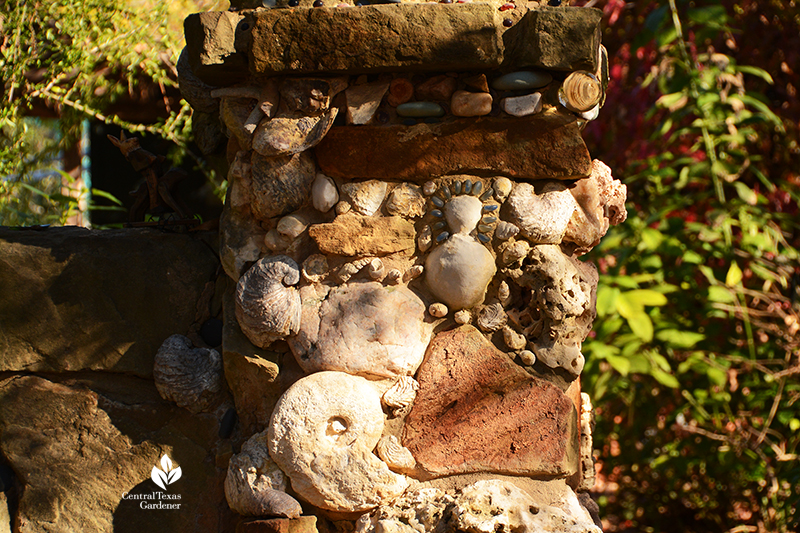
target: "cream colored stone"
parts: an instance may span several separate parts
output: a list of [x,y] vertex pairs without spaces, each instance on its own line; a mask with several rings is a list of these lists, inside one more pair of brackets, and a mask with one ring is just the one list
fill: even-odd
[[447,202],[444,207],[444,211],[445,219],[452,233],[469,233],[476,227],[481,218],[483,205],[480,199],[474,196],[468,195],[463,195],[454,197]]
[[436,248],[428,257],[425,264],[427,284],[434,296],[452,309],[461,309],[476,306],[483,301],[487,287],[494,275],[496,270],[494,258],[488,250],[471,237],[457,233]]
[[381,206],[386,195],[387,187],[387,183],[383,181],[375,180],[360,182],[350,182],[342,184],[341,191],[348,198],[350,203],[355,211],[363,215],[370,216],[376,213]]
[[317,173],[313,184],[311,193],[312,197],[312,203],[315,209],[326,214],[339,200],[339,193],[333,180],[329,177],[321,173]]
[[488,115],[491,112],[493,100],[491,94],[482,92],[476,93],[460,90],[453,93],[450,104],[451,108],[451,113],[455,116],[468,117]]
[[539,113],[542,109],[542,96],[539,92],[516,97],[508,97],[501,100],[501,108],[508,114],[517,117],[521,117]]
[[390,82],[377,82],[369,84],[352,86],[346,89],[345,93],[347,105],[347,123],[357,125],[367,124],[371,121],[389,87]]
[[434,303],[429,306],[428,311],[430,315],[436,318],[441,318],[447,316],[448,312],[449,312],[447,306],[441,303]]
[[295,239],[306,230],[308,226],[308,222],[305,217],[299,214],[292,214],[281,218],[276,227],[277,232],[285,238],[291,241]]
[[570,192],[563,183],[553,181],[545,183],[538,192],[531,183],[521,183],[516,186],[510,195],[507,202],[513,222],[520,228],[521,233],[533,243],[559,244],[563,238],[570,220],[576,208],[576,204]]
[[411,184],[404,183],[393,189],[388,198],[386,204],[386,210],[391,215],[397,215],[409,218],[416,218],[425,215],[425,200],[419,187]]
[[499,177],[494,180],[493,187],[497,201],[502,203],[506,200],[511,192],[513,187],[513,183],[508,178],[504,177]]
[[279,400],[269,425],[269,447],[270,455],[291,480],[292,487],[299,496],[315,506],[332,511],[349,512],[363,512],[399,496],[408,486],[408,479],[390,471],[387,465],[372,453],[380,438],[384,427],[384,417],[378,393],[366,379],[339,372],[318,372],[296,382]]

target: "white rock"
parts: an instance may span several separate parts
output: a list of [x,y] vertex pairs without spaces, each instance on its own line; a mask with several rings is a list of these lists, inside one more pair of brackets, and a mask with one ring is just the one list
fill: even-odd
[[471,314],[467,309],[463,309],[458,311],[454,315],[454,319],[456,323],[461,325],[469,323],[471,320]]
[[507,347],[512,350],[520,350],[525,348],[527,341],[523,335],[515,331],[510,327],[506,325],[503,328],[502,332],[504,341]]
[[413,471],[416,465],[416,461],[409,450],[401,445],[399,439],[393,435],[382,436],[375,449],[377,454],[389,467],[393,471],[403,473],[409,473]]
[[224,486],[226,498],[231,509],[242,516],[280,516],[288,518],[298,518],[302,511],[299,503],[285,492],[288,487],[288,479],[269,455],[267,431],[252,436],[243,444],[240,452],[231,458]]
[[378,82],[370,84],[350,86],[345,92],[347,107],[347,123],[350,124],[360,125],[369,123],[372,119],[380,104],[382,99],[389,87],[390,82]]
[[503,111],[510,115],[518,117],[528,116],[542,111],[542,98],[539,92],[516,97],[509,97],[502,99],[500,104]]
[[307,372],[326,370],[336,370],[358,375],[393,377],[413,374],[421,363],[432,334],[432,325],[426,322],[426,306],[418,296],[406,287],[385,287],[379,282],[363,282],[343,285],[332,289],[324,301],[313,295],[307,298],[301,293],[304,311],[311,315],[316,314],[317,318],[303,316],[299,334],[287,340],[300,366]]
[[482,92],[474,93],[468,91],[460,90],[453,93],[450,104],[451,109],[451,113],[455,116],[467,117],[488,115],[491,111],[493,102],[491,94]]
[[421,252],[426,252],[431,247],[432,243],[432,231],[430,225],[425,225],[418,235],[417,240],[417,244]]
[[333,180],[329,177],[321,173],[317,173],[315,180],[313,184],[311,193],[312,197],[312,203],[314,208],[324,213],[328,212],[339,200],[339,193]]
[[510,195],[507,203],[510,207],[510,213],[513,220],[520,229],[522,234],[533,243],[546,244],[559,244],[562,240],[570,220],[577,206],[572,195],[563,183],[552,181],[541,186],[541,191],[537,193],[533,185],[526,183],[521,183],[516,186]]
[[436,318],[441,318],[447,316],[449,311],[446,305],[439,303],[434,303],[429,306],[428,311],[430,315]]
[[339,372],[319,372],[299,380],[287,390],[277,403],[269,425],[269,451],[276,463],[289,476],[294,492],[310,503],[323,509],[344,512],[362,512],[373,508],[402,494],[408,485],[407,477],[390,472],[387,465],[372,453],[380,438],[384,427],[384,417],[378,393],[366,379]]
[[444,213],[448,226],[452,233],[469,233],[476,227],[481,218],[483,205],[480,199],[474,196],[468,195],[454,196],[444,205]]
[[382,204],[386,194],[387,188],[387,183],[383,181],[375,180],[360,182],[352,182],[344,183],[341,187],[342,192],[348,197],[353,209],[357,212],[363,215],[370,216],[376,213]]
[[494,236],[501,240],[507,240],[512,237],[516,236],[519,232],[519,228],[515,225],[511,223],[505,221],[501,221],[496,225]]
[[421,192],[420,188],[414,185],[404,183],[393,189],[386,202],[386,210],[391,215],[403,216],[409,218],[422,217],[425,213],[425,200]]
[[483,301],[487,287],[496,272],[494,257],[488,250],[471,237],[456,233],[438,247],[428,256],[425,266],[427,284],[434,296],[449,307],[456,310],[475,306]]
[[277,232],[282,236],[290,241],[296,239],[308,226],[308,221],[301,214],[291,214],[293,215],[288,215],[280,219],[276,227]]
[[502,203],[508,197],[512,190],[513,184],[509,178],[503,177],[499,177],[494,180],[493,187],[497,201]]

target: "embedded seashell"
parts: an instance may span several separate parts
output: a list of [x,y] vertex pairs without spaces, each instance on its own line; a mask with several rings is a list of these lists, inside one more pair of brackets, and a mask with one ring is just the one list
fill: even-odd
[[434,250],[426,260],[426,281],[435,298],[453,309],[469,308],[482,303],[488,285],[496,271],[495,259],[489,251],[471,237],[456,233]]
[[481,330],[488,332],[491,331],[496,331],[503,327],[507,323],[508,318],[503,307],[500,303],[495,303],[484,307],[478,312],[477,324]]
[[374,280],[379,281],[383,279],[386,275],[386,271],[383,263],[380,258],[375,258],[370,261],[369,266],[368,273],[370,278]]
[[515,331],[507,325],[503,327],[503,338],[506,346],[512,350],[522,350],[526,345],[527,341],[523,335]]
[[432,231],[430,225],[425,225],[422,230],[419,234],[417,238],[417,243],[419,248],[421,252],[426,252],[431,247],[432,243]]
[[218,351],[211,349],[194,347],[190,339],[182,335],[175,334],[166,339],[156,354],[153,374],[156,387],[161,397],[195,413],[203,411],[213,403],[222,387],[222,361]]
[[398,269],[391,269],[387,274],[385,279],[391,284],[399,284],[403,277],[402,272]]
[[382,395],[382,403],[388,408],[392,410],[397,410],[404,409],[412,404],[415,398],[419,386],[418,382],[409,376],[402,376]]
[[339,215],[347,213],[352,209],[352,205],[349,202],[345,201],[340,201],[336,204],[335,208],[336,214]]
[[424,195],[429,196],[433,195],[436,191],[437,187],[437,184],[433,181],[428,181],[424,183],[422,190]]
[[311,504],[326,510],[345,512],[364,512],[395,498],[404,492],[408,485],[407,477],[390,472],[387,465],[372,453],[381,437],[384,426],[384,416],[378,393],[366,379],[341,372],[323,371],[306,376],[295,383],[282,395],[275,408],[268,427],[270,456],[289,477],[294,491]]
[[312,203],[315,209],[324,213],[328,212],[339,200],[339,193],[333,180],[329,177],[321,173],[317,173],[311,192],[312,198]]
[[454,314],[454,318],[455,322],[462,325],[470,322],[472,317],[470,311],[463,309],[458,311]]
[[268,249],[274,252],[282,251],[286,250],[291,243],[291,240],[279,233],[277,229],[273,228],[266,233],[264,237],[264,242]]
[[507,240],[515,236],[520,232],[519,227],[509,222],[504,221],[500,221],[496,226],[494,236],[501,240]]
[[419,187],[405,183],[392,190],[388,198],[386,205],[386,209],[389,214],[403,216],[410,218],[421,217],[425,212],[425,200],[422,195]]
[[370,180],[363,182],[353,182],[345,183],[341,186],[341,190],[349,199],[354,210],[359,213],[368,216],[375,214],[381,206],[386,195],[387,187],[387,182],[376,180]]
[[453,233],[468,233],[474,229],[481,220],[483,204],[480,199],[473,196],[464,195],[454,197],[445,204],[444,209],[444,213],[448,226]]
[[577,115],[588,122],[595,120],[599,115],[600,110],[601,106],[598,104],[592,108],[588,111],[579,114]]
[[536,357],[534,353],[529,350],[522,350],[519,354],[520,358],[525,365],[532,366],[536,363]]
[[325,136],[333,124],[338,112],[338,108],[332,108],[318,116],[299,116],[295,113],[281,114],[273,118],[265,118],[260,121],[252,136],[252,149],[263,156],[272,157],[293,154],[303,152],[317,145]]
[[530,183],[521,183],[516,186],[508,199],[508,204],[512,220],[519,226],[521,233],[533,243],[540,244],[559,244],[563,238],[569,222],[577,206],[570,192],[562,182],[548,182],[542,186],[538,193]]
[[527,241],[518,241],[509,245],[506,243],[506,247],[503,251],[502,258],[503,264],[507,266],[517,262],[526,257],[531,247]]
[[356,264],[352,263],[346,263],[339,268],[338,274],[339,280],[343,283],[347,282],[361,270]]
[[397,437],[393,435],[388,435],[381,438],[376,447],[377,454],[388,466],[393,471],[404,473],[409,473],[413,471],[416,465],[416,461],[411,453],[407,448],[403,447]]
[[252,179],[251,186],[253,201],[251,208],[255,217],[260,220],[266,220],[293,212],[300,208],[306,201],[310,193],[315,176],[315,163],[309,152],[304,152],[295,155],[282,157],[265,157],[253,152],[251,172]]
[[241,451],[230,459],[224,485],[226,499],[230,508],[235,512],[244,516],[277,516],[289,518],[298,518],[302,512],[299,502],[285,492],[288,487],[288,479],[270,457],[268,451],[267,430],[253,436],[242,445]]
[[294,214],[281,218],[276,227],[278,233],[289,240],[293,240],[299,236],[308,227],[308,223],[302,215]]
[[493,188],[495,196],[498,202],[503,202],[510,194],[513,188],[513,184],[510,179],[503,177],[499,177],[494,180]]
[[498,288],[497,296],[501,304],[506,305],[510,300],[511,294],[509,285],[506,281],[502,281]]
[[329,268],[328,262],[326,256],[319,254],[313,254],[304,261],[302,267],[302,273],[305,280],[314,283],[319,282],[323,277],[327,275]]
[[423,265],[413,265],[407,270],[403,276],[403,281],[407,283],[408,282],[422,275],[424,269]]
[[292,286],[298,284],[300,277],[300,271],[296,261],[286,256],[280,255],[264,258],[255,263],[240,279],[237,284],[235,296],[236,302],[236,317],[244,333],[255,345],[263,348],[275,341],[298,332],[300,324],[301,301],[297,290]]
[[441,318],[447,316],[449,311],[446,305],[441,303],[434,303],[429,306],[428,310],[430,315],[436,318]]
[[574,71],[563,82],[558,94],[559,102],[565,107],[571,111],[578,113],[587,112],[599,104],[603,96],[603,88],[599,79],[593,74],[586,71]]

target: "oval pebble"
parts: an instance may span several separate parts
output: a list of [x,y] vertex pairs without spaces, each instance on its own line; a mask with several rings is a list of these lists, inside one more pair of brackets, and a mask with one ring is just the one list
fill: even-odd
[[426,102],[408,102],[397,106],[396,111],[399,116],[420,118],[427,117],[440,117],[445,114],[444,109],[438,104],[434,102]]
[[548,72],[534,71],[519,71],[506,74],[495,79],[492,83],[493,88],[499,90],[515,90],[534,89],[543,87],[552,81],[552,77]]

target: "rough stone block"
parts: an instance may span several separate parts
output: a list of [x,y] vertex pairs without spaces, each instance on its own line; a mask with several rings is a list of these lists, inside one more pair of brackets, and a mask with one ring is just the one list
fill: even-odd
[[334,126],[315,150],[318,164],[326,175],[343,178],[368,178],[422,182],[434,176],[459,173],[502,174],[518,180],[561,179],[574,179],[589,176],[591,169],[591,159],[574,118],[554,113],[514,119],[487,117],[461,119],[457,121],[437,124],[418,124],[414,126]]
[[248,71],[247,56],[237,52],[237,43],[241,49],[249,34],[245,25],[241,24],[243,16],[237,12],[225,11],[223,12],[208,12],[192,14],[184,20],[184,29],[189,62],[194,75],[204,82],[216,86],[230,85],[244,79]]
[[398,216],[382,217],[369,217],[349,213],[338,216],[332,223],[318,224],[309,227],[309,234],[323,253],[347,256],[358,256],[385,255],[400,252],[412,253],[415,246],[414,238],[415,234],[413,224]]
[[236,533],[317,533],[316,516],[302,516],[295,519],[281,518],[253,520],[252,521],[242,522],[237,526]]

